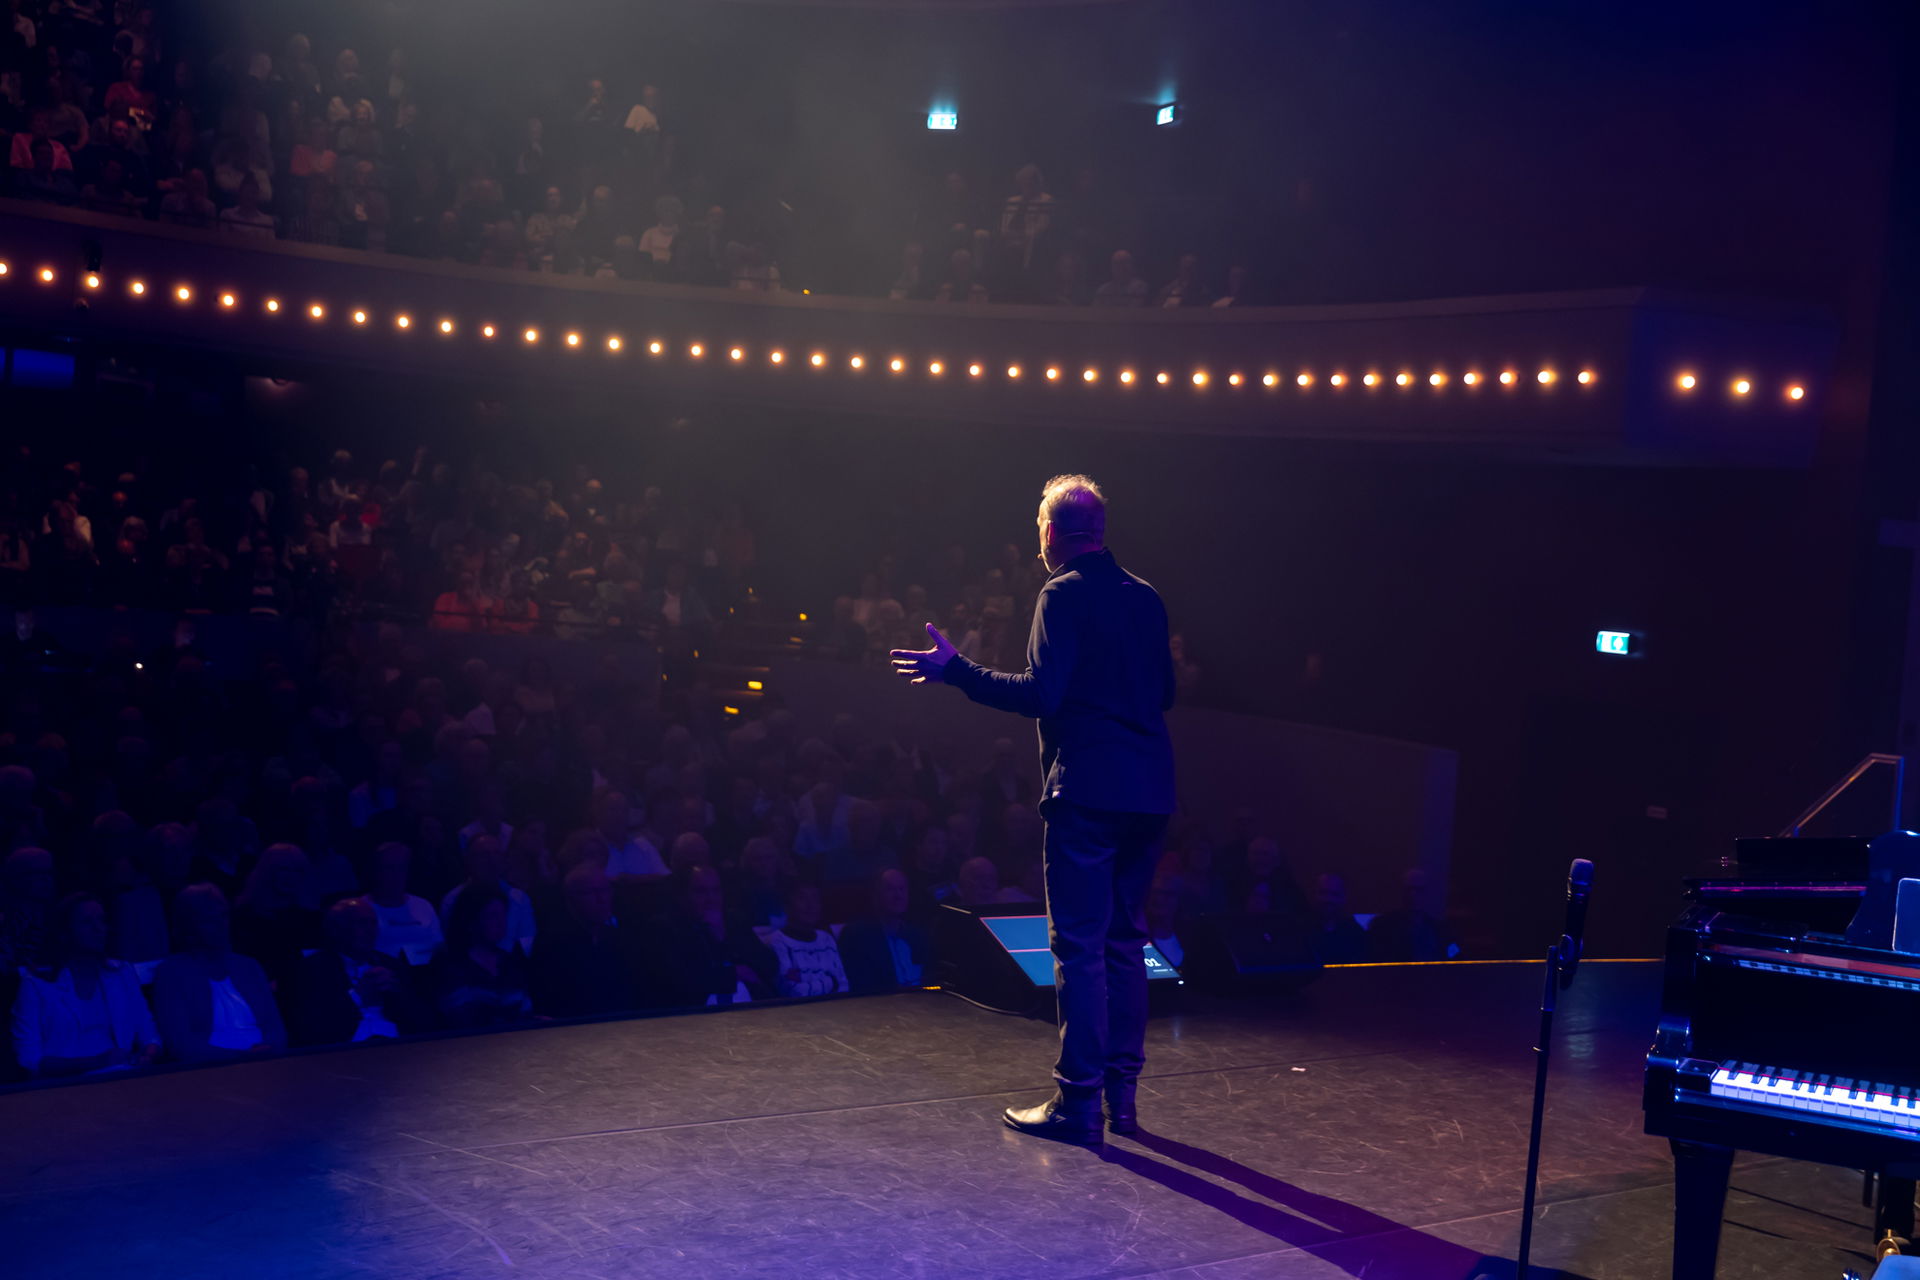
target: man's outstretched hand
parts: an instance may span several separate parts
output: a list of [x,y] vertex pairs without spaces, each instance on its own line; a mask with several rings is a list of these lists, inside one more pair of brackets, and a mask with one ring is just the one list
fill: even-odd
[[951,642],[931,623],[927,623],[926,630],[933,643],[933,647],[925,651],[898,649],[891,651],[890,655],[895,673],[910,680],[912,684],[939,681],[948,662],[958,654]]

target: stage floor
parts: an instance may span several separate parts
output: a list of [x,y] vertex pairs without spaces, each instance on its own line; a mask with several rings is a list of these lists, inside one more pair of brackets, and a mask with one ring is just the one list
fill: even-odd
[[[649,1277],[874,1277],[1464,1280],[1513,1257],[1517,1238],[1540,968],[1537,964],[1334,970],[1293,1005],[1211,1005],[1152,1023],[1140,1139],[1111,1139],[1103,1154],[1022,1137],[997,1123],[1001,1107],[1043,1096],[1053,1028],[982,1011],[938,993],[571,1026],[318,1054],[0,1096],[0,1271],[10,1277]],[[1666,1274],[1672,1184],[1665,1144],[1641,1135],[1640,1074],[1658,993],[1655,964],[1590,964],[1561,1012],[1535,1259],[1587,1280],[1646,1280]],[[1863,1262],[1868,1230],[1854,1174],[1754,1159],[1736,1168],[1719,1275],[1730,1280],[1830,1279]]]

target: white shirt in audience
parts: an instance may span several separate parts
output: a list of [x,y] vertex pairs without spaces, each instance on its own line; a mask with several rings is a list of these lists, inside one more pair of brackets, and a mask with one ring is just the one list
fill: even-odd
[[387,907],[371,900],[379,925],[377,950],[389,955],[404,956],[410,965],[426,965],[443,942],[442,927],[432,905],[421,897],[409,894],[401,906]]

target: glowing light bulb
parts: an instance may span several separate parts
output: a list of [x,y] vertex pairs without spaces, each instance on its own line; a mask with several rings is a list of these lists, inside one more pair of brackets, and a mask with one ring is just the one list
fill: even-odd
[[1209,380],[1209,375],[1204,371],[1196,371],[1192,375],[1191,379],[1194,386],[1198,388],[1206,386]]
[[663,344],[657,340],[649,343],[648,348],[649,353],[656,356],[661,355],[664,349]]
[[1552,369],[1540,369],[1536,375],[1538,383],[1542,385],[1550,385],[1557,380],[1557,374]]
[[1021,375],[1021,368],[1017,365],[1010,365],[1007,370],[1007,378],[1017,380]]
[[1412,379],[1409,373],[1404,371],[1396,375],[1395,381],[1397,385],[1404,387],[1410,385]]
[[983,375],[983,369],[981,365],[975,363],[968,366],[968,372],[969,376],[977,378]]
[[1503,370],[1499,376],[1499,380],[1502,385],[1511,386],[1517,381],[1517,374],[1512,370]]
[[536,328],[530,327],[523,331],[523,339],[526,343],[531,344],[537,343],[540,334]]
[[1480,376],[1477,372],[1469,371],[1463,377],[1463,381],[1466,385],[1471,386],[1477,385],[1480,380]]
[[449,319],[443,318],[438,325],[439,331],[444,335],[451,335],[454,331],[454,323]]
[[860,369],[864,367],[864,358],[858,355],[855,355],[850,358],[849,363],[850,367],[856,370]]
[[101,281],[98,273],[86,273],[83,281],[86,288],[92,290],[100,288]]
[[1122,384],[1131,385],[1135,380],[1135,373],[1130,369],[1120,371],[1119,380]]
[[1804,387],[1796,384],[1789,387],[1786,392],[1787,397],[1791,400],[1798,401],[1804,398],[1806,392]]
[[934,361],[929,363],[928,368],[929,374],[936,377],[942,375],[944,371],[944,367],[941,361]]
[[734,347],[729,350],[729,358],[734,361],[738,362],[744,358],[744,350],[739,347]]
[[278,313],[281,309],[281,305],[278,299],[272,298],[266,299],[265,308],[269,313]]
[[308,311],[311,318],[317,321],[323,319],[325,314],[325,308],[320,304],[316,303],[310,305]]
[[1369,372],[1363,376],[1362,381],[1365,386],[1370,387],[1376,386],[1379,381],[1379,376],[1375,373]]
[[496,328],[491,324],[485,324],[481,330],[481,334],[484,339],[493,339],[496,335]]
[[1577,382],[1581,385],[1591,385],[1596,377],[1592,370],[1583,369],[1577,375]]
[[231,309],[237,305],[237,299],[235,295],[231,293],[223,293],[219,300],[222,308]]
[[572,348],[576,348],[580,345],[581,337],[577,332],[568,332],[565,336],[566,345]]
[[815,352],[810,358],[810,363],[815,367],[820,367],[825,365],[825,358],[824,354]]
[[1163,371],[1156,374],[1156,383],[1160,385],[1167,385],[1170,380],[1170,375]]
[[55,272],[49,267],[44,267],[38,272],[38,277],[43,284],[51,284],[55,279]]
[[701,358],[704,354],[704,347],[700,344],[696,343],[689,346],[689,353],[692,358]]
[[1303,388],[1310,387],[1314,381],[1311,372],[1303,371],[1297,375],[1295,380],[1297,385]]
[[191,301],[193,295],[191,289],[187,286],[181,285],[176,287],[174,294],[178,302],[185,303]]
[[1744,396],[1750,392],[1752,388],[1750,380],[1743,378],[1735,381],[1732,385],[1732,389],[1735,394]]
[[356,310],[352,313],[351,320],[357,325],[362,325],[367,321],[367,316],[364,310]]
[[1082,377],[1083,381],[1089,384],[1096,382],[1098,378],[1098,374],[1095,369],[1089,368],[1083,371]]
[[1330,376],[1329,381],[1331,385],[1337,388],[1344,386],[1347,380],[1346,375],[1336,372]]
[[769,355],[770,362],[777,365],[783,363],[784,359],[784,353],[779,350],[773,350]]
[[4,277],[10,273],[10,264],[4,261],[0,261],[0,277]]
[[889,367],[891,371],[895,373],[903,372],[906,364],[902,358],[895,358],[890,361]]
[[409,329],[412,323],[410,317],[405,314],[401,314],[395,317],[395,324],[397,328],[404,330]]
[[623,345],[621,338],[618,335],[608,336],[606,343],[607,349],[611,352],[617,352],[621,350]]
[[1057,381],[1060,376],[1060,370],[1056,367],[1048,367],[1045,371],[1045,377],[1050,381]]

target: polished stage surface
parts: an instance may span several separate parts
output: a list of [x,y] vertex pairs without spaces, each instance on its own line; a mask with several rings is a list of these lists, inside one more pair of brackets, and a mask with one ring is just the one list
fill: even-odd
[[[324,1053],[0,1096],[0,1273],[10,1277],[733,1277],[1177,1277],[1186,1280],[1346,1277],[1416,1280],[1511,1274],[1525,1153],[1540,967],[1536,964],[1332,970],[1296,1002],[1211,1002],[1153,1022],[1140,1111],[1148,1133],[1093,1152],[1019,1136],[998,1125],[1000,1108],[1042,1097],[1054,1030],[933,993],[580,1025]],[[1665,1144],[1641,1135],[1640,1073],[1658,994],[1655,964],[1589,964],[1561,1010],[1534,1259],[1587,1280],[1646,1280],[1666,1274],[1672,1182]],[[1830,1279],[1862,1261],[1868,1233],[1854,1174],[1753,1158],[1735,1168],[1720,1276]]]

